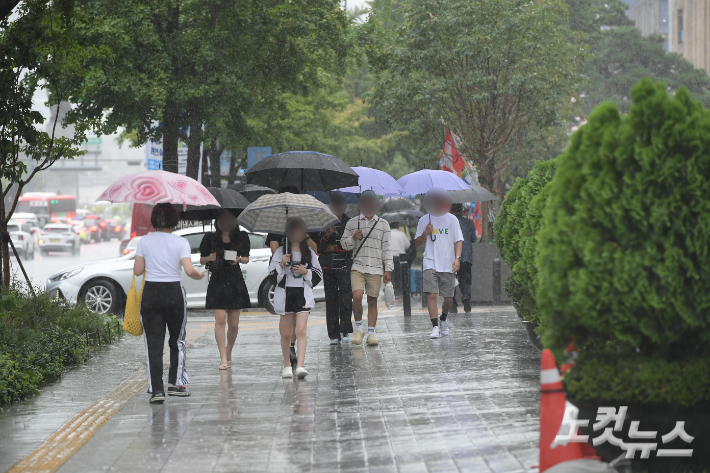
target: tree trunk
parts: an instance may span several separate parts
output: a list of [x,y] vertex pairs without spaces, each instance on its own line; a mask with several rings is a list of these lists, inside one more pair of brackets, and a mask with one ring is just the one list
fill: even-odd
[[9,243],[5,236],[10,237],[7,233],[7,224],[2,223],[1,227],[2,237],[2,280],[4,288],[10,288],[10,258]]
[[190,138],[188,144],[186,175],[196,180],[198,179],[199,167],[201,156],[200,150],[201,138],[201,122],[198,120],[190,125]]
[[209,158],[211,182],[211,187],[221,187],[221,167],[220,158],[225,146],[215,137],[212,142],[209,153]]
[[164,133],[163,136],[163,162],[162,169],[169,172],[178,173],[178,150],[179,136],[176,130],[175,132],[170,134]]
[[209,148],[204,145],[201,158],[202,160],[202,173],[200,182],[206,186],[211,186],[209,174],[209,166],[208,162]]

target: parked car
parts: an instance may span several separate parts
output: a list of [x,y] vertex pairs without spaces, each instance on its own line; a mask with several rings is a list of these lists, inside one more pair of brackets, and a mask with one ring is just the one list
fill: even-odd
[[53,223],[46,225],[42,231],[38,243],[42,255],[46,255],[51,251],[68,251],[75,255],[79,254],[80,248],[80,238],[74,231],[73,226],[69,224]]
[[[103,313],[119,313],[123,310],[126,295],[131,285],[135,252],[117,258],[94,262],[69,268],[53,275],[47,280],[46,291],[53,297],[57,296],[70,301],[84,301],[90,309]],[[251,301],[254,306],[263,307],[273,313],[273,291],[269,290],[268,266],[271,256],[270,249],[264,246],[265,235],[250,233],[251,250],[249,263],[241,266]],[[186,292],[188,308],[204,308],[208,278],[196,281],[183,274],[182,282]],[[173,233],[187,238],[192,250],[192,261],[194,266],[201,270],[199,246],[207,230],[200,226],[177,230]],[[319,284],[314,290],[314,297],[319,300],[324,299],[323,285]],[[136,277],[136,285],[140,285],[142,277]]]
[[112,219],[106,219],[105,221],[107,233],[108,240],[111,240],[112,238],[121,239],[123,234],[123,227],[120,221]]
[[22,258],[33,259],[35,251],[35,241],[30,229],[30,225],[27,223],[21,223],[11,220],[7,226],[7,230],[10,235],[13,244],[18,253]]
[[129,227],[124,233],[121,239],[119,246],[119,256],[123,256],[129,253],[124,252],[125,249],[128,244],[135,235],[134,233],[130,231]]
[[84,226],[87,230],[88,236],[90,241],[99,242],[108,240],[108,234],[107,230],[106,223],[101,217],[94,215],[87,215],[82,221]]
[[137,248],[138,244],[142,237],[140,236],[136,236],[131,239],[127,245],[123,248],[122,253],[124,255],[130,254],[134,252]]

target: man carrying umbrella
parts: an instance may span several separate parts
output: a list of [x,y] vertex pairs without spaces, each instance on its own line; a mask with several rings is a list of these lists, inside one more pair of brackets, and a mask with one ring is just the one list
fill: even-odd
[[[417,246],[426,245],[423,260],[423,293],[428,293],[428,310],[433,327],[430,339],[439,338],[441,333],[447,336],[449,332],[447,318],[453,299],[455,288],[455,273],[459,270],[463,238],[460,226],[457,218],[449,213],[451,206],[451,197],[444,189],[432,188],[426,194],[424,198],[424,204],[428,214],[421,218],[417,227],[415,242]],[[439,295],[444,297],[441,316],[441,330],[439,327],[437,301]]]
[[327,329],[331,345],[335,345],[341,342],[349,342],[353,329],[351,321],[352,309],[352,292],[350,278],[350,267],[352,259],[352,250],[345,250],[340,243],[346,224],[351,219],[344,213],[347,206],[347,200],[345,194],[339,191],[333,191],[330,196],[328,205],[332,213],[340,219],[340,223],[331,227],[319,237],[317,251],[324,277],[324,287],[326,302],[326,317]]
[[378,345],[378,341],[375,337],[375,327],[377,319],[377,301],[382,280],[386,283],[391,280],[391,272],[394,268],[390,240],[390,230],[388,222],[376,216],[379,205],[379,199],[373,191],[369,190],[362,193],[359,200],[359,207],[361,214],[357,217],[349,220],[345,226],[341,243],[344,250],[354,250],[351,274],[351,282],[353,293],[353,310],[356,323],[356,329],[352,338],[352,344],[361,344],[364,337],[362,325],[363,308],[362,303],[363,294],[367,293],[368,313],[368,333],[367,344],[371,346]]

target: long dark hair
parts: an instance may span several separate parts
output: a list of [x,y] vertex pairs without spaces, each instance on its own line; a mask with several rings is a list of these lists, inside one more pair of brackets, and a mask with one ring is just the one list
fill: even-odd
[[[235,247],[240,257],[243,255],[244,250],[242,247],[242,232],[238,224],[229,234],[230,241]],[[222,238],[223,232],[220,228],[217,222],[215,222],[215,231],[213,235],[213,241],[214,245],[220,247],[224,245]]]
[[[285,241],[288,246],[283,249],[284,254],[290,254],[292,250],[291,246],[292,242],[288,237],[291,232],[298,228],[302,228],[305,231],[307,227],[304,220],[297,217],[289,219],[286,224],[284,232],[285,234]],[[301,254],[301,264],[306,265],[311,264],[311,253],[310,248],[307,243],[308,236],[306,234],[306,238],[299,243],[299,250]]]

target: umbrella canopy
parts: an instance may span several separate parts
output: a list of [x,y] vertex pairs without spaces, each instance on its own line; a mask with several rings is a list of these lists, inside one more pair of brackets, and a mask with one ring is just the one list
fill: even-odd
[[247,183],[269,187],[277,190],[286,187],[295,187],[301,193],[308,190],[313,191],[327,191],[358,184],[358,174],[338,158],[325,154],[309,151],[291,151],[270,156],[263,159],[249,169],[245,174]]
[[219,207],[219,203],[215,198],[203,185],[188,177],[160,170],[154,170],[133,174],[120,178],[109,186],[99,197],[96,201],[105,201],[117,203],[135,203],[152,204],[165,203],[182,204],[184,211],[188,205],[196,205],[200,206],[211,205]]
[[330,212],[329,208],[310,195],[302,194],[281,193],[262,196],[245,208],[237,219],[239,223],[252,232],[259,232],[283,234],[287,218],[298,217],[304,219],[308,232],[317,232],[324,231],[339,222],[338,218]]
[[410,209],[401,211],[384,213],[380,217],[384,219],[389,223],[403,223],[408,226],[416,224],[420,218],[424,216],[424,213],[414,209]]
[[459,203],[480,202],[497,200],[496,196],[484,188],[479,186],[476,186],[466,190],[448,191],[452,198],[452,203]]
[[401,197],[387,197],[382,200],[381,211],[387,213],[392,212],[396,212],[400,211],[405,210],[415,209],[415,205],[413,201],[407,198]]
[[252,184],[247,184],[243,182],[237,182],[227,188],[234,190],[238,192],[250,202],[254,201],[263,195],[272,194],[278,193],[277,191],[271,188]]
[[[330,196],[330,192],[318,191],[306,191],[305,194],[310,195],[314,197],[319,201],[325,204],[329,203]],[[358,204],[358,196],[354,194],[345,193],[347,204]]]
[[219,217],[223,209],[227,209],[236,216],[240,214],[242,210],[248,206],[250,202],[243,196],[239,193],[231,189],[209,187],[207,189],[214,197],[220,206],[208,205],[210,206],[198,206],[188,205],[184,211],[178,208],[179,213],[182,220],[211,220]]
[[347,193],[361,193],[366,190],[371,190],[380,195],[391,194],[402,194],[403,190],[397,181],[390,175],[383,171],[366,167],[356,167],[352,168],[359,176],[358,181],[358,185],[339,189],[337,190]]
[[432,188],[441,188],[447,191],[464,190],[470,189],[470,186],[458,176],[450,172],[441,170],[432,170],[424,169],[401,177],[397,182],[404,188],[404,195],[409,195],[424,194]]

